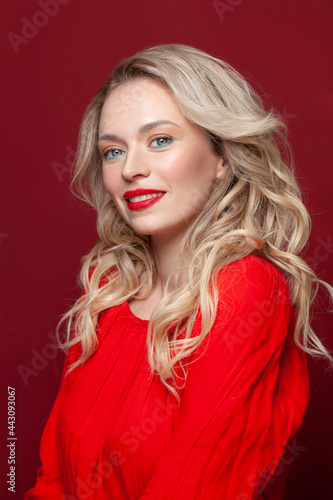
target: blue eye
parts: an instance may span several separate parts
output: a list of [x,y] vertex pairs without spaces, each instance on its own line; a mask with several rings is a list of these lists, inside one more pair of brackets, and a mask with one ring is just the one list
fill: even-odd
[[159,142],[158,144],[158,148],[162,148],[167,146],[170,145],[173,141],[174,140],[167,136],[160,136],[153,140],[152,142],[159,141],[168,141],[163,143]]
[[[119,154],[117,154],[122,152],[123,151],[117,148],[116,148],[114,149],[110,149],[104,153],[102,155],[103,160],[108,161],[118,158],[118,157],[122,155]],[[111,156],[107,156],[110,152],[111,154]],[[116,153],[115,155],[112,153]]]
[[[103,161],[108,162],[112,161],[122,156],[123,151],[121,149],[117,148],[112,148],[108,150],[101,154]],[[167,136],[160,136],[152,140],[150,144],[157,142],[157,147],[153,147],[152,149],[161,149],[168,146],[175,141],[171,138]]]

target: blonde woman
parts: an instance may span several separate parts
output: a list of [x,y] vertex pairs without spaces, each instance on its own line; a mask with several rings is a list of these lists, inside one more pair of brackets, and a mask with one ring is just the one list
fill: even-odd
[[60,389],[41,439],[41,462],[35,487],[27,492],[24,499],[94,499],[141,500],[208,499],[241,500],[282,497],[295,434],[302,421],[308,402],[309,392],[305,352],[333,360],[309,325],[309,307],[321,282],[331,294],[331,286],[319,280],[299,254],[309,238],[309,218],[292,171],[284,125],[274,113],[265,110],[258,95],[230,65],[208,54],[187,45],[169,44],[148,48],[120,62],[88,107],[83,119],[73,181],[81,197],[96,209],[99,240],[83,261],[80,276],[84,293],[60,323],[67,322],[67,338],[58,340],[67,353]]

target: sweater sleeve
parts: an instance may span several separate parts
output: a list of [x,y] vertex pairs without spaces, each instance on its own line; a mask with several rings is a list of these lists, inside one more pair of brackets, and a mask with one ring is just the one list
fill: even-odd
[[[268,485],[277,486],[278,475],[283,476],[291,457],[282,459],[302,421],[309,398],[308,377],[305,354],[295,344],[293,338],[296,317],[291,302],[287,285],[282,275],[275,267],[259,257],[249,256],[225,267],[218,276],[219,304],[216,320],[212,329],[196,352],[190,365],[181,403],[180,412],[171,437],[140,500],[202,499],[247,500],[258,498]],[[264,498],[283,498],[272,494]]]

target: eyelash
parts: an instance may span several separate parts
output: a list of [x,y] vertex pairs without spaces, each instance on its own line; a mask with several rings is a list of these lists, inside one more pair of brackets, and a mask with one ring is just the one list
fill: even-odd
[[[119,148],[110,148],[101,154],[102,159],[107,162],[113,161],[114,159],[118,158],[123,155],[118,156],[110,157],[105,156],[112,151],[123,151]],[[169,142],[166,144],[165,144],[153,149],[161,149],[166,147],[170,145],[174,141],[171,137],[167,136],[158,136],[151,141],[151,143],[160,139],[167,139]]]

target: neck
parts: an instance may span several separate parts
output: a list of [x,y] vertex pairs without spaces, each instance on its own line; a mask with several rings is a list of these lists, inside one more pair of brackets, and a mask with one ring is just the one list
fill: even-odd
[[[166,291],[170,293],[181,284],[186,282],[187,278],[187,271],[185,270],[178,275],[178,282],[174,273],[177,268],[185,264],[185,257],[179,252],[182,236],[174,238],[166,237],[162,237],[159,235],[155,235],[151,237],[151,245],[157,269],[157,275],[156,288],[163,297]],[[170,276],[168,287],[168,290],[166,290],[167,281]]]

